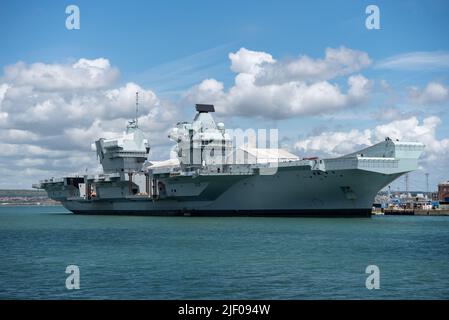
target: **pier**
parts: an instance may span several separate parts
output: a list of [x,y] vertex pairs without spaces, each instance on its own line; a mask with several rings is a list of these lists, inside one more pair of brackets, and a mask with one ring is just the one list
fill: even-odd
[[[426,192],[419,191],[391,192],[390,187],[389,186],[388,191],[384,190],[378,193],[376,197],[372,212],[373,215],[400,215],[433,216],[449,216],[449,181],[445,181],[438,184],[438,191],[429,192],[428,181],[427,184]],[[425,178],[429,178],[427,174]]]
[[393,215],[400,216],[404,215],[411,216],[409,215],[424,216],[449,216],[449,209],[431,209],[427,210],[421,209],[385,209],[383,210],[373,210],[373,214],[376,215]]

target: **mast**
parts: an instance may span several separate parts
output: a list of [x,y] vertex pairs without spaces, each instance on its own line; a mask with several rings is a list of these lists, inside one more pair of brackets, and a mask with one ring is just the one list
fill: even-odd
[[138,90],[136,93],[136,108],[135,121],[136,129],[138,126],[138,102],[139,104],[138,97]]

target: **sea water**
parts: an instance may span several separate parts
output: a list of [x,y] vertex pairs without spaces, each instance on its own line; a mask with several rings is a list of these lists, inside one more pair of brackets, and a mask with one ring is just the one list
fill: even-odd
[[[60,206],[4,207],[0,208],[0,299],[279,299],[449,299],[449,217],[377,216],[370,218],[265,218],[243,217],[216,218],[194,217],[150,217],[73,215]],[[65,270],[70,264],[79,268],[79,289],[67,289],[66,280],[72,275]],[[378,267],[379,289],[368,289],[366,268],[373,265]]]

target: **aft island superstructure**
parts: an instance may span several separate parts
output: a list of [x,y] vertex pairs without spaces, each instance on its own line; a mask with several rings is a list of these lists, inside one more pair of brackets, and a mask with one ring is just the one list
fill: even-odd
[[389,138],[372,146],[341,157],[325,159],[315,158],[300,158],[282,149],[260,148],[248,145],[235,147],[223,123],[216,123],[213,118],[214,106],[198,104],[193,122],[180,122],[169,132],[169,138],[177,144],[174,150],[176,157],[163,161],[152,161],[149,142],[135,120],[129,122],[123,135],[115,139],[100,139],[95,142],[96,153],[103,169],[100,175],[77,175],[45,180],[34,186],[46,190],[50,198],[60,201],[69,211],[81,214],[100,214],[226,216],[370,216],[373,200],[378,191],[400,176],[417,168],[419,159],[424,147],[422,143],[397,141]]

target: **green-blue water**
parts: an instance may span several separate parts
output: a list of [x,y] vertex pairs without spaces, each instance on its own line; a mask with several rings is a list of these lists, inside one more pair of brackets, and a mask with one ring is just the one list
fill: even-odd
[[[80,216],[67,213],[62,207],[0,207],[0,298],[51,299],[92,298],[105,299],[381,299],[414,299],[449,298],[449,217],[374,217],[369,219],[255,218],[134,217],[94,216]],[[374,264],[380,268],[380,290],[368,290],[365,286],[365,267]],[[80,267],[80,290],[66,290],[66,266],[73,264]]]

